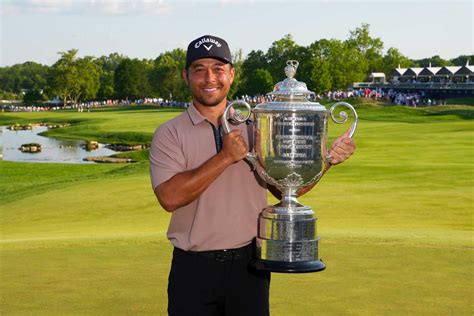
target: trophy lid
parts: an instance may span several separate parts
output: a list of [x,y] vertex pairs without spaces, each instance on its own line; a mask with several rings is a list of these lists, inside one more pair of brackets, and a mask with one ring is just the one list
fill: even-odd
[[273,91],[267,94],[268,96],[272,97],[272,101],[267,103],[262,103],[257,105],[254,110],[260,110],[267,111],[271,110],[280,111],[296,111],[300,110],[311,111],[326,111],[325,107],[318,103],[309,101],[309,98],[315,95],[315,93],[308,90],[307,85],[303,82],[297,81],[294,77],[299,64],[299,62],[295,60],[288,60],[284,69],[287,78],[275,85]]

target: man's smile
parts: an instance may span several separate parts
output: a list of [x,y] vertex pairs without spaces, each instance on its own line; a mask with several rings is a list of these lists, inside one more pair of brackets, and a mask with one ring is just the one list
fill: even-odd
[[218,89],[217,87],[214,87],[210,88],[204,88],[203,90],[206,92],[211,93],[217,91]]

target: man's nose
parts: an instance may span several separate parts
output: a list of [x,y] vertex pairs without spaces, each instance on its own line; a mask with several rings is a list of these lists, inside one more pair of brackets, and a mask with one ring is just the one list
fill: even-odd
[[216,80],[216,76],[213,71],[212,69],[207,69],[205,73],[205,78],[206,82],[212,82]]

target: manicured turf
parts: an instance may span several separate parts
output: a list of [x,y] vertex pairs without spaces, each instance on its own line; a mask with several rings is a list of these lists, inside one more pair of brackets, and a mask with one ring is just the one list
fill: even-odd
[[[473,109],[466,106],[451,106],[415,109],[400,107],[383,107],[373,103],[368,104],[355,100],[361,119],[356,137],[357,152],[349,161],[331,170],[316,188],[301,199],[302,203],[313,207],[318,216],[318,232],[321,237],[321,255],[328,267],[324,272],[298,275],[272,274],[271,315],[472,315],[474,311],[472,234],[473,222]],[[0,315],[166,315],[166,287],[172,249],[165,236],[169,216],[157,203],[151,189],[147,160],[131,165],[78,165],[19,163],[0,161],[1,292]],[[0,113],[0,124],[29,121],[76,122],[74,127],[50,131],[56,135],[103,140],[149,141],[156,126],[176,115],[176,111],[153,109],[121,108],[82,113],[72,112],[40,113]],[[348,127],[330,125],[330,140]],[[147,155],[135,153],[139,160]]]

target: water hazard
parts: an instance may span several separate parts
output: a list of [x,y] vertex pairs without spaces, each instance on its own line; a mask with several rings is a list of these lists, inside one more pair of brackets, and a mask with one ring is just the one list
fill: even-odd
[[[88,152],[83,146],[86,141],[74,140],[63,140],[45,137],[38,134],[49,129],[45,126],[40,126],[34,127],[30,130],[10,130],[5,126],[0,126],[0,148],[2,148],[3,160],[7,161],[30,162],[76,163],[95,163],[82,160],[86,157],[108,156],[117,153],[116,151],[106,148],[104,144],[99,144],[99,148]],[[41,144],[41,152],[31,153],[23,152],[19,150],[22,144],[27,144],[30,143],[36,143]]]

